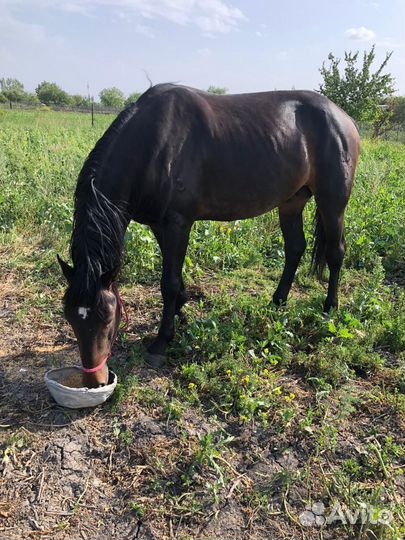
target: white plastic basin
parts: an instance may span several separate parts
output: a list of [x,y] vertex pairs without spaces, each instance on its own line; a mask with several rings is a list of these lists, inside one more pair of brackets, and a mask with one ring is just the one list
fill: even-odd
[[61,384],[70,377],[81,372],[81,368],[76,366],[53,369],[46,373],[44,379],[49,392],[58,404],[68,408],[76,409],[78,408],[93,407],[103,403],[112,395],[117,383],[117,377],[115,373],[110,370],[108,378],[108,384],[102,387],[90,389],[86,387],[75,388]]

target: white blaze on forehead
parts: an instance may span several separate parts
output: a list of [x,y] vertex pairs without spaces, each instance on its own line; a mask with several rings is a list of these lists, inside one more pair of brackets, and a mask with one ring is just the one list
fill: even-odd
[[78,310],[78,315],[84,320],[87,318],[88,314],[91,310],[91,308],[85,307],[79,307]]

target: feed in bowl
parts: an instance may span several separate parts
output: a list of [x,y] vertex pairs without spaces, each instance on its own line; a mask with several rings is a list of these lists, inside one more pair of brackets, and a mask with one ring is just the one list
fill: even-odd
[[106,401],[112,395],[117,383],[117,376],[110,370],[108,374],[108,381],[107,385],[97,388],[91,388],[83,387],[81,367],[76,366],[71,367],[54,369],[46,373],[45,378],[45,382],[48,389],[52,396],[59,405],[70,408],[76,408],[93,407]]

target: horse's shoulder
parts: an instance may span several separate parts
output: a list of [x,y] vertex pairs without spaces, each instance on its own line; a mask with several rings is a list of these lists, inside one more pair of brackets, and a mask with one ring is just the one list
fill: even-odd
[[152,101],[161,100],[166,100],[171,97],[177,97],[184,98],[203,93],[202,91],[186,86],[181,85],[173,83],[160,83],[150,88],[141,96],[137,102],[139,104]]

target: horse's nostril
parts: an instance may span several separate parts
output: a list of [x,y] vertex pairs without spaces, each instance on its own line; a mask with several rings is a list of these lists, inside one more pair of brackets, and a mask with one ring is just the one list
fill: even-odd
[[98,383],[98,388],[104,387],[107,385],[104,383],[100,383],[99,385]]

